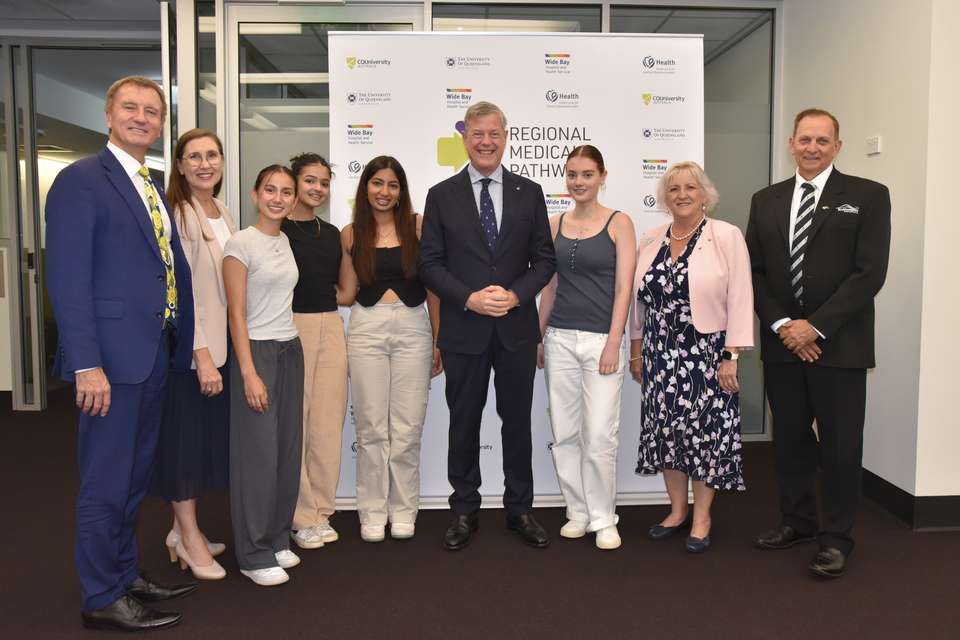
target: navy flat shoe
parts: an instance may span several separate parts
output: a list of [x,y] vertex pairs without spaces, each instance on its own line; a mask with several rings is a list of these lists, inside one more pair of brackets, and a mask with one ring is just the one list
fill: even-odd
[[685,547],[688,552],[693,553],[702,553],[708,550],[711,544],[711,537],[708,535],[703,538],[698,538],[691,535],[687,537]]
[[689,528],[692,523],[692,516],[688,513],[687,517],[678,525],[671,527],[664,526],[660,524],[656,524],[650,527],[648,531],[648,534],[651,539],[658,540],[668,538],[680,531]]

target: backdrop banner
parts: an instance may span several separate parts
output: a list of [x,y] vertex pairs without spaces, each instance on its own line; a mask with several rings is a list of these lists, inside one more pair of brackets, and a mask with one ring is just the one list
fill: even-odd
[[[686,159],[703,163],[704,125],[702,36],[622,34],[335,32],[329,36],[330,108],[330,157],[335,169],[330,206],[330,220],[341,228],[350,221],[360,174],[367,161],[379,155],[394,155],[406,169],[415,210],[422,211],[428,188],[464,168],[468,160],[462,139],[464,113],[471,104],[483,100],[494,102],[506,113],[508,136],[503,162],[505,168],[541,184],[551,216],[572,207],[564,179],[564,159],[575,146],[591,143],[602,152],[609,173],[601,200],[605,205],[629,212],[639,232],[668,220],[656,197],[656,181],[671,163]],[[662,502],[666,497],[661,479],[635,475],[639,437],[640,389],[627,374],[623,389],[618,466],[618,501],[622,504]],[[448,415],[442,375],[432,381],[422,445],[421,484],[424,507],[444,506],[451,490],[446,475]],[[562,504],[550,448],[553,441],[542,371],[538,373],[532,410],[533,462],[537,505]],[[481,430],[481,465],[485,506],[499,506],[503,487],[501,446],[492,380]],[[355,494],[355,441],[352,406],[345,426],[338,503],[348,509]]]

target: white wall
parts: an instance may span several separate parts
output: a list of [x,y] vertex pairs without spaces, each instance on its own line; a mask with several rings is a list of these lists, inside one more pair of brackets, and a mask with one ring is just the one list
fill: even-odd
[[[864,467],[908,492],[916,495],[920,347],[925,209],[930,60],[931,0],[843,0],[785,0],[783,14],[783,46],[780,130],[790,134],[793,115],[805,107],[820,106],[837,115],[845,145],[835,165],[842,171],[878,180],[890,188],[892,204],[892,247],[887,281],[877,300],[877,368],[869,373],[864,454]],[[783,179],[794,170],[784,139],[778,143],[775,180]],[[883,135],[883,154],[866,156],[865,138]]]
[[960,313],[960,288],[957,283],[960,266],[957,249],[957,239],[960,235],[960,217],[957,210],[956,156],[960,141],[956,120],[960,101],[956,63],[960,58],[960,4],[953,0],[934,0],[930,42],[931,80],[929,95],[926,205],[923,250],[923,285],[919,415],[916,496],[960,495],[960,466],[956,463],[960,444],[960,416],[956,404],[957,364],[960,360],[960,346],[955,329]]

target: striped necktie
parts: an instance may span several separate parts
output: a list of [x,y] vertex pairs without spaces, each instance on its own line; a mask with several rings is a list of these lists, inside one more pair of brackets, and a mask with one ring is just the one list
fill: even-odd
[[144,180],[145,193],[149,204],[150,211],[149,213],[159,248],[160,254],[166,269],[166,301],[164,313],[165,321],[170,322],[176,318],[177,306],[177,294],[171,247],[164,232],[163,219],[159,208],[160,198],[150,178],[149,170],[145,166],[141,166],[138,173]]
[[793,230],[790,254],[791,260],[790,272],[791,286],[795,299],[802,305],[802,296],[803,292],[802,277],[803,273],[802,268],[806,247],[815,206],[815,188],[813,184],[806,182],[801,187],[802,191],[801,200]]

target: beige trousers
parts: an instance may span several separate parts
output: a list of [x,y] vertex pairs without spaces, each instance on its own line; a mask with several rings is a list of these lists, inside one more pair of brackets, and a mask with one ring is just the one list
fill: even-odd
[[415,523],[419,504],[420,482],[420,445],[426,410],[432,359],[432,332],[425,306],[411,308],[400,302],[364,307],[358,304],[352,307],[347,342],[351,391],[357,438],[357,507],[361,524],[384,525],[388,522]]
[[334,311],[319,313],[294,313],[293,317],[302,343],[304,356],[304,374],[303,451],[299,493],[293,524],[295,530],[326,523],[335,510],[335,500],[340,468],[342,428],[346,411],[347,389],[347,361],[343,322],[339,312]]

